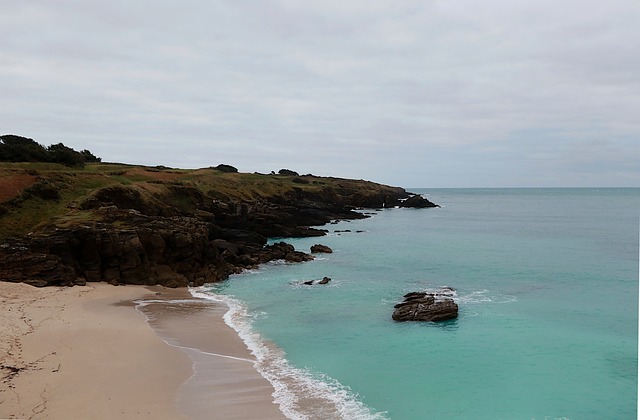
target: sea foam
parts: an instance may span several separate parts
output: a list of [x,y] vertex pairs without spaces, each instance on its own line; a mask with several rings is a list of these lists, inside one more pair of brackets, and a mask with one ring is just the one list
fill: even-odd
[[360,420],[380,420],[388,418],[383,413],[374,412],[361,402],[353,391],[327,375],[317,374],[291,365],[286,359],[282,350],[274,345],[263,340],[261,336],[252,329],[252,317],[242,302],[229,296],[217,294],[203,286],[190,289],[191,294],[196,297],[223,303],[229,308],[223,317],[226,324],[235,330],[256,359],[254,366],[259,373],[272,384],[275,390],[273,394],[274,401],[287,418],[297,420],[316,418]]

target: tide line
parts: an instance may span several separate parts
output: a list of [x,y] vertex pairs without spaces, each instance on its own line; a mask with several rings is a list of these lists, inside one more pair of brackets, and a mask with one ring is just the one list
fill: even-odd
[[235,360],[248,362],[253,364],[255,362],[254,360],[238,357],[222,354],[209,352],[194,348],[167,343],[168,344],[174,347],[175,347],[186,350],[190,350],[201,354],[213,356]]

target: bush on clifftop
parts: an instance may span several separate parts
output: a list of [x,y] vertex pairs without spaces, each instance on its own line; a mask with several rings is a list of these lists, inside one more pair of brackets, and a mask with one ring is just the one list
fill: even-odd
[[238,169],[233,166],[225,164],[220,164],[213,169],[215,169],[221,172],[228,173],[237,173],[238,171]]
[[286,169],[280,169],[278,172],[279,175],[290,176],[298,176],[300,175],[296,172],[292,170]]

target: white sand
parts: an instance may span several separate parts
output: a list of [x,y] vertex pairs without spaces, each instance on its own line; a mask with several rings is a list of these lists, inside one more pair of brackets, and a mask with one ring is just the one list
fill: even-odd
[[[114,286],[93,282],[89,286],[66,288],[36,288],[23,284],[0,282],[0,418],[55,419],[84,418],[99,419],[128,418],[170,419],[191,418],[284,418],[272,401],[273,388],[244,360],[238,368],[237,362],[227,358],[202,358],[201,354],[169,345],[157,335],[130,301],[144,297],[191,297],[186,290],[171,290],[138,286]],[[156,311],[157,319],[151,323],[165,339],[179,330],[178,340],[190,346],[203,347],[214,354],[228,352],[241,359],[248,359],[252,357],[240,339],[221,319],[222,309],[196,305],[184,313],[167,312],[161,304],[144,310]],[[194,359],[197,372],[207,374],[193,376]]]

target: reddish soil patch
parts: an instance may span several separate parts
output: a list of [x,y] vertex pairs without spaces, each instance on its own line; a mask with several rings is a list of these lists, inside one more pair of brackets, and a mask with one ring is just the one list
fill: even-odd
[[163,181],[174,180],[182,176],[182,174],[173,172],[161,171],[162,170],[154,171],[150,171],[143,169],[139,169],[135,169],[129,170],[125,174],[130,176],[137,175],[151,178],[155,180],[161,180]]
[[16,175],[0,174],[0,202],[6,201],[17,196],[26,188],[32,185],[36,182],[36,177],[31,175],[21,174]]

